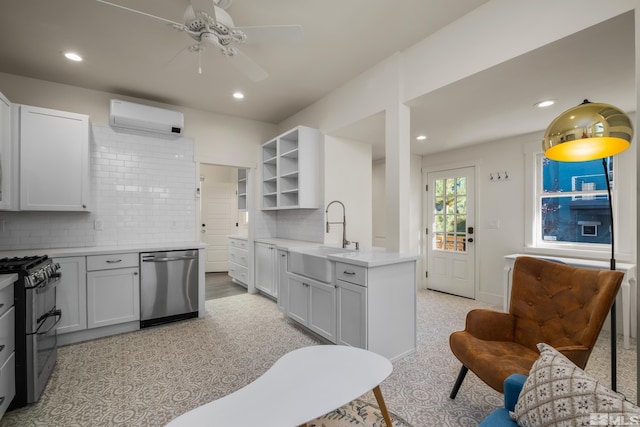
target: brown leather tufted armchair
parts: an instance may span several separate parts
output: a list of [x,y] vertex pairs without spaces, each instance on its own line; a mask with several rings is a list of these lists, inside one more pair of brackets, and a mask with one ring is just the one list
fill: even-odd
[[480,309],[472,310],[467,314],[465,330],[452,333],[450,337],[450,348],[463,365],[449,398],[454,399],[469,369],[493,389],[502,392],[504,379],[514,373],[528,375],[530,368],[539,355],[536,344],[543,342],[553,346],[581,368],[585,366],[623,279],[623,273],[618,271],[583,269],[532,257],[518,257],[514,265],[509,313]]

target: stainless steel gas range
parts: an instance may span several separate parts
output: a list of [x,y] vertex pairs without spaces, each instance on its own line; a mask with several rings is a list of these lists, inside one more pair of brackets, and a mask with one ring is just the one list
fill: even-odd
[[0,273],[16,273],[19,277],[14,290],[15,317],[16,395],[8,410],[21,407],[39,400],[57,360],[57,336],[56,327],[61,318],[61,312],[56,305],[56,286],[61,277],[60,266],[45,255],[19,258],[8,258],[0,259]]

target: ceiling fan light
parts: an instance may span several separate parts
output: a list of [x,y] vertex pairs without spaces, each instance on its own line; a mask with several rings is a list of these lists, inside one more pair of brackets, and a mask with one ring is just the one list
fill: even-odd
[[574,162],[586,161],[609,157],[622,152],[630,146],[633,135],[633,129],[630,118],[621,110],[609,104],[593,103],[585,100],[585,102],[562,113],[550,124],[545,133],[542,144],[545,156],[552,160]]

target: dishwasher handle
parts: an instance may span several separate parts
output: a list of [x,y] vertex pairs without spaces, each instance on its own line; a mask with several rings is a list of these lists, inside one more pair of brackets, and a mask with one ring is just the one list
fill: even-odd
[[143,258],[142,261],[145,262],[165,262],[175,261],[190,260],[199,258],[196,256],[181,256],[179,257],[155,257]]

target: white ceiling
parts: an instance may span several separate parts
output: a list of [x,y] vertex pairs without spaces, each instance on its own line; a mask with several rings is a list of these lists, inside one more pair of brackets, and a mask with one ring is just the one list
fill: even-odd
[[[402,51],[487,1],[415,0],[234,0],[228,10],[237,26],[301,24],[304,30],[303,43],[290,45],[244,45],[241,49],[270,74],[266,80],[254,83],[239,73],[213,48],[202,56],[203,74],[198,74],[198,55],[183,49],[193,43],[189,36],[153,19],[88,0],[0,0],[0,71],[25,76],[277,124],[397,51]],[[629,13],[411,101],[412,153],[425,154],[543,129],[560,112],[581,102],[583,98],[613,104],[627,111],[635,111],[635,73],[633,14]],[[338,135],[374,144],[374,158],[384,156],[384,114],[378,114],[340,131]],[[116,3],[181,23],[188,0],[110,0]],[[540,112],[532,107],[535,102],[548,97],[558,99],[558,105]],[[67,50],[74,50],[86,57],[82,63],[69,63],[60,54]],[[245,92],[246,99],[234,101],[230,96],[236,89]],[[426,133],[429,138],[420,144],[413,139],[418,133]]]

